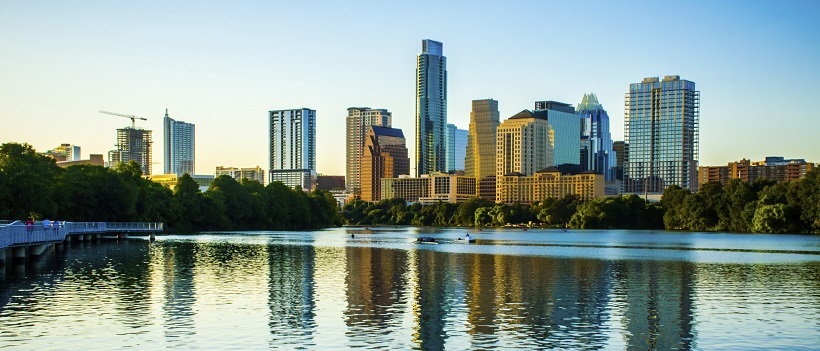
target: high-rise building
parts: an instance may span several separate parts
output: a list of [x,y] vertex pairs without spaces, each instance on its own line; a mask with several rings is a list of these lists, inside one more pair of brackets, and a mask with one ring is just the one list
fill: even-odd
[[264,186],[265,182],[265,173],[263,169],[259,166],[251,168],[245,168],[229,167],[217,166],[215,169],[215,177],[219,177],[223,175],[227,175],[233,178],[238,181],[245,179],[255,180]]
[[500,114],[498,108],[498,101],[492,99],[472,100],[472,110],[470,116],[465,162],[465,175],[476,178],[477,186],[477,196],[491,201],[495,201],[495,183],[494,179],[496,175],[496,130],[500,123]]
[[553,145],[553,157],[554,165],[574,164],[579,166],[580,162],[580,151],[581,145],[579,137],[581,134],[579,117],[575,110],[570,104],[554,101],[539,101],[535,103],[535,112],[546,113],[546,118],[554,134]]
[[674,184],[696,192],[698,184],[697,180],[699,131],[699,91],[695,91],[695,83],[674,75],[665,77],[662,81],[655,77],[646,78],[640,83],[630,84],[629,91],[625,96],[624,134],[628,150],[625,156],[624,167],[624,193],[662,193],[666,187]]
[[186,173],[193,175],[195,171],[195,125],[181,121],[177,121],[169,117],[168,112],[168,108],[163,119],[164,141],[164,173],[182,175]]
[[398,177],[400,175],[408,175],[410,171],[410,164],[405,137],[400,129],[370,125],[367,135],[362,160],[361,185],[361,199],[370,202],[381,201],[381,179]]
[[532,111],[524,110],[501,123],[497,128],[496,137],[496,177],[514,173],[529,175],[553,165],[553,131],[547,120],[547,113],[543,111]]
[[113,167],[120,163],[127,163],[133,160],[139,164],[144,175],[148,176],[152,174],[152,131],[133,127],[127,127],[125,128],[117,129],[117,149],[109,151],[108,156],[108,163],[109,167]]
[[448,124],[447,127],[446,143],[447,147],[446,166],[447,172],[461,171],[465,171],[465,163],[468,134],[467,130],[458,129],[456,125],[452,124]]
[[624,176],[624,164],[625,156],[628,151],[628,145],[626,145],[624,141],[613,141],[613,150],[615,154],[616,163],[615,172],[615,179],[623,182]]
[[299,109],[279,110],[269,111],[270,129],[270,154],[269,170],[270,174],[269,181],[274,182],[279,181],[290,187],[298,186],[303,189],[313,190],[316,176],[316,111],[306,108]]
[[361,195],[361,175],[362,159],[364,152],[364,146],[369,126],[373,125],[385,127],[391,127],[392,121],[392,114],[385,109],[373,109],[366,107],[349,107],[346,122],[346,192],[356,195]]
[[[614,154],[610,132],[609,118],[607,113],[597,99],[596,94],[585,94],[581,102],[576,109],[580,116],[581,126],[582,155],[587,156],[582,158],[581,165],[585,165],[584,169],[588,169],[600,174],[604,175],[605,181],[611,181],[615,180],[615,173],[616,159]],[[586,154],[583,153],[584,145],[586,148]]]
[[447,81],[446,58],[443,54],[443,47],[442,43],[425,38],[422,42],[422,52],[417,57],[416,122],[416,145],[415,149],[416,165],[416,175],[427,174],[433,172],[446,172],[446,148],[447,104]]

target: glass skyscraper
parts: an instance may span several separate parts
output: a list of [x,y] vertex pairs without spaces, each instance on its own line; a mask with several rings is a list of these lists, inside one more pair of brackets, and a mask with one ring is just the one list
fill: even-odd
[[416,175],[428,174],[432,172],[446,172],[446,148],[447,108],[447,82],[446,59],[443,55],[443,47],[442,43],[425,38],[422,42],[422,53],[417,56],[416,123],[416,145],[415,149],[416,165]]
[[180,176],[186,173],[190,175],[194,175],[195,169],[195,125],[193,124],[175,120],[169,117],[167,108],[163,119],[164,141],[163,147],[164,151],[164,174],[175,174]]
[[313,189],[316,177],[316,111],[305,108],[298,109],[269,111],[270,125],[270,161],[269,165],[270,183],[279,181],[290,187],[296,186],[309,190]]
[[539,101],[535,103],[535,112],[542,112],[537,115],[546,113],[549,124],[554,134],[553,143],[553,165],[557,166],[567,164],[580,165],[580,137],[581,133],[579,117],[574,108],[570,105],[565,103],[554,101]]
[[468,134],[467,130],[458,129],[454,124],[447,124],[447,131],[446,141],[447,149],[447,160],[446,164],[447,172],[451,172],[459,170],[464,172],[465,168],[465,161],[467,145]]
[[582,156],[581,165],[587,169],[604,175],[606,181],[611,181],[615,180],[615,173],[616,159],[614,154],[610,129],[609,118],[607,113],[597,99],[596,94],[585,94],[581,102],[576,109],[581,119],[581,124]]
[[662,81],[656,77],[646,78],[640,83],[630,84],[629,91],[625,96],[625,108],[624,125],[625,143],[628,147],[624,162],[624,193],[662,193],[667,186],[676,185],[697,192],[698,149],[699,137],[699,91],[695,91],[695,83],[674,75],[665,77]]

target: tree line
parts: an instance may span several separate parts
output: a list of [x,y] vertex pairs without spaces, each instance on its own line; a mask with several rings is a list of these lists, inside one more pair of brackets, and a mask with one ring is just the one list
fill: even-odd
[[473,227],[494,227],[510,225],[524,225],[545,227],[589,229],[658,229],[696,231],[715,231],[769,233],[820,233],[820,169],[814,169],[800,180],[785,182],[760,180],[748,184],[736,178],[724,185],[717,183],[703,184],[697,193],[675,186],[667,187],[660,203],[649,203],[635,194],[606,197],[583,202],[577,196],[569,195],[562,198],[549,198],[531,205],[521,204],[504,205],[477,198],[458,204],[440,203],[424,206],[418,203],[408,205],[403,199],[391,199],[373,203],[354,201],[342,207],[345,224],[364,225],[468,226]]
[[111,168],[89,165],[75,165],[64,168],[58,167],[53,159],[40,155],[28,144],[8,143],[0,145],[0,219],[19,220],[31,217],[37,219],[46,218],[71,221],[134,222],[164,222],[168,229],[180,232],[211,230],[297,230],[323,228],[341,224],[335,199],[326,191],[304,192],[300,189],[290,189],[279,181],[263,186],[258,181],[245,179],[238,182],[229,176],[218,176],[204,193],[199,190],[199,185],[187,174],[181,176],[173,190],[143,177],[139,165],[134,161]]

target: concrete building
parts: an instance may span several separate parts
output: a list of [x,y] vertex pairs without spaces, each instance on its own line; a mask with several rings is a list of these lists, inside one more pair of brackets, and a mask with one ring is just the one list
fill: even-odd
[[480,100],[473,100],[469,126],[465,162],[465,176],[477,178],[477,196],[490,201],[495,201],[496,151],[496,132],[500,122],[500,114],[498,108],[498,101],[491,99],[484,99]]
[[382,200],[386,199],[399,198],[403,199],[408,202],[419,202],[423,204],[432,204],[440,202],[459,203],[475,198],[476,186],[475,178],[466,176],[438,173],[430,175],[423,175],[420,177],[414,177],[404,176],[396,178],[382,178]]
[[410,163],[404,135],[400,129],[376,126],[371,125],[367,134],[362,161],[361,184],[361,200],[369,202],[376,202],[381,200],[381,179],[397,177],[401,175],[410,175]]
[[233,178],[238,181],[244,179],[257,180],[260,184],[265,185],[265,171],[259,166],[251,168],[245,168],[229,167],[217,166],[215,169],[215,178],[223,175],[227,175]]
[[127,163],[131,161],[135,161],[140,165],[143,175],[152,175],[152,131],[134,127],[128,127],[117,129],[117,140],[116,149],[108,152],[108,167],[113,167],[120,163]]
[[542,201],[548,198],[558,198],[568,195],[577,195],[584,200],[589,200],[605,196],[605,181],[604,176],[589,170],[576,174],[562,172],[559,168],[552,166],[531,175],[526,175],[519,173],[511,173],[498,177],[497,194],[496,202],[509,204],[518,203],[530,204]]
[[547,120],[547,113],[543,111],[532,111],[524,110],[501,123],[498,127],[496,133],[496,178],[512,173],[520,173],[526,175],[532,175],[537,171],[553,165],[553,131]]
[[565,103],[554,101],[539,101],[535,103],[535,111],[540,116],[547,120],[553,133],[552,145],[553,153],[552,157],[554,165],[572,164],[576,165],[580,165],[580,144],[581,126],[579,120],[579,116],[571,105]]
[[39,154],[50,157],[54,159],[58,162],[65,161],[79,161],[81,158],[81,150],[80,146],[73,145],[69,144],[62,144],[53,149]]
[[290,188],[296,186],[309,191],[315,187],[316,169],[316,111],[306,108],[299,109],[279,110],[269,111],[270,128],[269,169],[270,174],[269,178],[270,182],[280,181]]
[[416,143],[415,147],[416,169],[416,175],[420,175],[435,172],[446,172],[446,155],[447,101],[447,81],[446,58],[443,54],[443,47],[442,43],[425,38],[422,42],[422,52],[417,56],[416,85]]
[[727,183],[732,179],[740,179],[745,182],[753,182],[758,179],[767,179],[777,181],[789,181],[801,179],[809,172],[817,166],[813,163],[807,162],[802,159],[785,159],[782,157],[767,157],[764,161],[751,162],[747,159],[729,163],[725,166],[705,166],[699,167],[698,178],[699,176],[699,184],[704,184],[708,182],[719,182],[723,184]]
[[83,160],[59,161],[56,162],[57,166],[65,168],[66,167],[76,165],[91,165],[104,166],[105,162],[104,163],[104,158],[102,154],[90,154],[89,159]]
[[190,174],[195,174],[195,125],[193,124],[175,120],[169,117],[167,108],[163,120],[164,141],[163,145],[164,155],[164,174],[170,174],[172,173],[180,175],[187,173]]
[[386,127],[392,127],[392,114],[385,109],[372,109],[368,107],[349,107],[346,122],[346,184],[345,188],[347,192],[357,195],[361,195],[361,165],[365,142],[367,133],[371,125]]
[[624,161],[624,193],[661,194],[669,185],[676,185],[697,192],[698,181],[697,177],[699,146],[699,91],[695,91],[695,83],[674,75],[664,77],[662,81],[655,77],[646,78],[640,83],[630,84],[629,91],[625,97],[624,129],[625,141],[629,148]]

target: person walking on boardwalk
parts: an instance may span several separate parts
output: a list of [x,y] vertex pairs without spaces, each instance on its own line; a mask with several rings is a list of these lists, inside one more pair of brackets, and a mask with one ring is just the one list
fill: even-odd
[[31,233],[33,229],[34,222],[32,218],[29,217],[25,222],[26,228],[28,233]]
[[43,229],[45,230],[49,230],[51,229],[51,225],[50,220],[46,218],[46,219],[43,220]]

